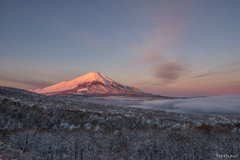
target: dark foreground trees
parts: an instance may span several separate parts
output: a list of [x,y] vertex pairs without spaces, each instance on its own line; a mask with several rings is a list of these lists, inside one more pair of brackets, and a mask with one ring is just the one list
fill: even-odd
[[[48,97],[40,97],[30,94],[32,100],[19,92],[17,96],[23,96],[20,98],[26,101],[16,100],[14,98],[0,97],[0,158],[5,159],[56,159],[83,160],[87,159],[96,160],[108,160],[131,159],[144,160],[195,159],[220,159],[219,156],[232,156],[232,159],[239,159],[240,151],[240,119],[236,117],[208,116],[198,116],[170,113],[165,112],[123,107],[119,108],[112,106],[102,106],[89,104],[84,107],[87,109],[82,109],[83,106],[68,102],[68,104],[59,100],[55,101]],[[91,111],[88,107],[92,107]]]
[[204,131],[195,129],[189,130],[152,130],[154,129],[146,130],[107,130],[103,132],[98,131],[81,129],[69,130],[50,130],[28,129],[26,130],[20,130],[16,132],[10,132],[3,137],[5,142],[10,143],[12,148],[18,149],[29,155],[33,155],[36,157],[40,157],[44,159],[150,159],[210,159],[217,159],[216,154],[227,155],[239,155],[240,151],[239,144],[240,146],[240,136],[232,133],[228,134],[215,132],[211,134],[207,133]]

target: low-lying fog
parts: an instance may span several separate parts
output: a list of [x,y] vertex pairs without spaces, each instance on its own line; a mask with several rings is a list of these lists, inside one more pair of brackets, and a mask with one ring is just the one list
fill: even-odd
[[165,100],[161,100],[145,101],[140,105],[134,106],[132,107],[137,107],[149,109],[160,110],[164,110],[172,112],[186,113],[197,114],[220,115],[239,115],[240,117],[240,95],[224,95],[222,96],[214,96],[202,98],[183,99]]

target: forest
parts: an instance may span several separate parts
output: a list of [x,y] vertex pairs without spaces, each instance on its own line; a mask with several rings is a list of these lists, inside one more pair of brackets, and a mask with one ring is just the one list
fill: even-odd
[[165,159],[222,159],[226,156],[231,159],[238,159],[240,152],[240,118],[236,116],[217,116],[197,115],[174,113],[129,107],[133,104],[139,103],[139,101],[129,100],[120,101],[103,100],[98,98],[77,96],[72,97],[62,96],[54,96],[50,97],[14,88],[0,87],[0,157],[4,159],[64,159],[74,160],[97,159],[107,160],[122,159],[146,159],[150,160]]

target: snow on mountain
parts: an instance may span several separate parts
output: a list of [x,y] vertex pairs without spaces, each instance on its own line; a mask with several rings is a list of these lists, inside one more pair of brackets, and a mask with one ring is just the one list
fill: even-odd
[[52,93],[61,93],[65,92],[65,94],[74,94],[78,93],[95,94],[102,94],[100,95],[107,94],[118,95],[118,94],[122,95],[127,94],[137,94],[135,93],[145,94],[145,93],[138,89],[133,87],[129,87],[121,84],[113,80],[98,72],[91,72],[87,74],[70,81],[64,81],[54,85],[41,89],[34,90],[34,92],[41,93],[41,94]]
[[[96,81],[100,82],[105,85],[110,85],[114,83],[115,82],[102,74],[98,72],[91,72],[87,74],[70,81],[64,81],[54,85],[47,87],[43,89],[34,90],[36,91],[34,92],[41,93],[53,92],[64,91],[69,90],[75,88],[79,85],[88,83],[88,84],[92,82]],[[116,81],[115,83],[117,83]]]
[[89,89],[87,88],[81,88],[83,89],[79,89],[78,92],[87,91]]

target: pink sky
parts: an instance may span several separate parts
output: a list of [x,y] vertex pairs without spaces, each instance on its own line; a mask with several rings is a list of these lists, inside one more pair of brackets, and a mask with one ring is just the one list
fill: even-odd
[[0,40],[0,85],[19,88],[28,90],[46,87],[60,82],[74,79],[90,72],[99,72],[120,83],[126,85],[136,87],[146,92],[157,94],[173,96],[227,95],[240,94],[240,19],[239,0],[232,0],[231,2],[214,0],[210,1],[199,0],[193,1],[184,0],[180,1],[157,0],[147,1],[140,0],[131,2],[123,0],[124,1],[86,2],[72,1],[72,3],[64,2],[55,3],[50,1],[14,2],[4,1],[0,2],[1,17],[0,23],[5,25],[0,26],[1,35]]

